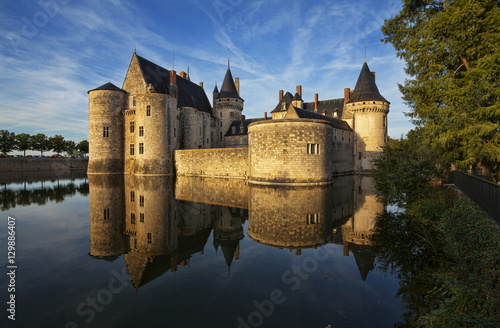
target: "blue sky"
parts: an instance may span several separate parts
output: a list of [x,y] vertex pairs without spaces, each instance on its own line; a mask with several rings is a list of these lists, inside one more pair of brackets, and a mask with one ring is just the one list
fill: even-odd
[[405,81],[404,63],[396,57],[393,46],[379,41],[383,36],[380,30],[384,20],[397,14],[401,7],[400,0],[375,1],[363,0],[330,1],[320,0],[268,0],[264,1],[236,0],[192,0],[150,1],[112,0],[108,1],[72,0],[9,1],[0,0],[0,98],[0,128],[17,133],[43,133],[49,136],[60,134],[77,142],[88,138],[88,91],[109,81],[121,88],[134,49],[142,56],[168,69],[172,69],[173,61],[172,49],[175,49],[175,68],[178,72],[189,67],[191,80],[196,83],[202,81],[210,101],[215,83],[222,84],[229,56],[233,77],[240,77],[240,95],[245,101],[244,114],[249,118],[262,116],[273,109],[278,101],[278,90],[283,89],[295,93],[295,85],[302,85],[304,101],[314,101],[314,93],[319,93],[319,100],[343,97],[343,88],[354,87],[365,57],[365,32],[367,43],[366,58],[370,69],[376,72],[376,81],[381,94],[391,102],[389,118],[389,136],[398,138],[413,127],[403,113],[410,111],[403,103],[397,84]]

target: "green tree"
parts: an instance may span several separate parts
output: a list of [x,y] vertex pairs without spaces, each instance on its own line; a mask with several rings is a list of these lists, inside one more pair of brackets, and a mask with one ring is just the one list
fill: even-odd
[[0,152],[6,154],[10,152],[15,149],[16,143],[16,137],[15,133],[7,131],[8,130],[0,130]]
[[68,156],[72,156],[77,149],[77,146],[75,142],[71,140],[67,140],[69,141],[65,141],[65,152],[66,152]]
[[386,20],[382,30],[385,36],[383,41],[394,46],[398,56],[406,61],[406,73],[412,77],[399,86],[406,104],[412,109],[409,115],[416,126],[421,128],[422,136],[421,142],[429,148],[435,150],[433,156],[443,165],[450,167],[452,164],[460,168],[474,167],[479,164],[485,168],[497,170],[500,162],[500,15],[498,0],[449,0],[443,1],[421,0],[404,0],[402,10],[396,17]]
[[87,140],[82,140],[77,146],[78,149],[81,153],[86,154],[89,152],[89,144]]
[[49,140],[51,149],[56,153],[59,155],[61,153],[65,151],[66,151],[66,142],[62,136],[60,135],[55,135],[54,137],[50,137]]
[[51,149],[50,146],[49,141],[45,135],[41,133],[35,134],[37,135],[32,136],[32,144],[31,149],[36,151],[40,151],[41,152],[41,156],[43,156],[43,152]]
[[24,156],[26,156],[26,150],[27,150],[31,149],[32,145],[32,137],[30,134],[22,133],[16,135],[16,149],[24,152]]

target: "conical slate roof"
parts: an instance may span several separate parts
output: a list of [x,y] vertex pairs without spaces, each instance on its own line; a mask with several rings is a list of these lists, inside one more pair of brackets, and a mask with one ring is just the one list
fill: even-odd
[[365,101],[383,101],[388,102],[380,93],[375,83],[375,79],[372,75],[366,62],[364,62],[363,66],[357,81],[355,88],[352,93],[348,103],[360,102]]
[[294,101],[295,100],[302,100],[301,95],[300,97],[299,93],[295,93],[295,94],[292,100]]
[[110,82],[107,83],[99,87],[88,91],[88,93],[92,91],[103,90],[120,91],[126,93],[126,91],[116,86]]
[[234,98],[243,99],[239,96],[229,67],[228,68],[222,85],[218,98]]
[[216,83],[213,91],[213,93],[217,93],[218,95],[219,91],[217,85]]

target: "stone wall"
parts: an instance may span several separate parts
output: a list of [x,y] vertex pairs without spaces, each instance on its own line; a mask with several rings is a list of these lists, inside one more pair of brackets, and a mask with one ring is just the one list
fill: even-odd
[[[284,120],[270,120],[253,123],[249,126],[249,150],[250,182],[260,184],[306,184],[310,185],[330,183],[335,175],[352,173],[353,169],[352,131],[335,129],[332,124],[326,121],[313,119],[286,119]],[[310,151],[311,144],[315,146],[314,151]]]
[[249,172],[248,163],[248,148],[219,148],[217,149],[178,150],[175,151],[175,167],[177,176],[196,176],[205,177],[228,178],[236,178],[243,179],[247,177]]
[[43,171],[47,171],[56,173],[67,172],[71,170],[87,170],[89,160],[86,158],[28,158],[20,157],[16,158],[12,157],[8,157],[4,158],[0,158],[0,175],[5,175],[14,172],[26,172],[31,171],[36,172]]

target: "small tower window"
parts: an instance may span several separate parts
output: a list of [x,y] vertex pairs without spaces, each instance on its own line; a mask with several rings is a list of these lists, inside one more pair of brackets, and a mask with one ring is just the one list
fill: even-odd
[[109,127],[103,127],[103,137],[109,137]]
[[144,147],[143,143],[139,143],[139,154],[144,154]]
[[110,218],[109,209],[104,209],[104,220],[106,220]]
[[134,155],[134,144],[130,144],[130,155]]
[[383,120],[383,127],[386,127],[387,125],[387,116],[384,115]]
[[152,106],[148,105],[146,107],[146,116],[151,116],[151,107]]
[[320,154],[320,145],[318,144],[307,144],[307,153],[310,154]]
[[140,204],[139,204],[142,208],[144,205],[144,197],[145,196],[141,195],[139,197]]
[[220,113],[220,117],[224,116],[223,115],[221,111]]
[[136,96],[133,96],[132,101],[133,108],[134,107],[136,107]]
[[150,244],[152,243],[152,235],[151,233],[147,233],[147,243]]
[[230,117],[233,118],[234,118],[234,112],[230,112]]
[[130,123],[130,133],[134,133],[135,129],[135,123],[136,122],[132,121]]
[[135,225],[135,221],[136,217],[135,219],[135,213],[131,213],[131,224],[134,225]]
[[140,213],[140,222],[143,223],[144,223],[144,217],[145,219],[144,213]]
[[131,191],[130,196],[131,203],[132,202],[136,201],[135,200],[135,191]]
[[139,128],[139,137],[143,137],[144,135],[144,128],[145,127],[141,126]]

